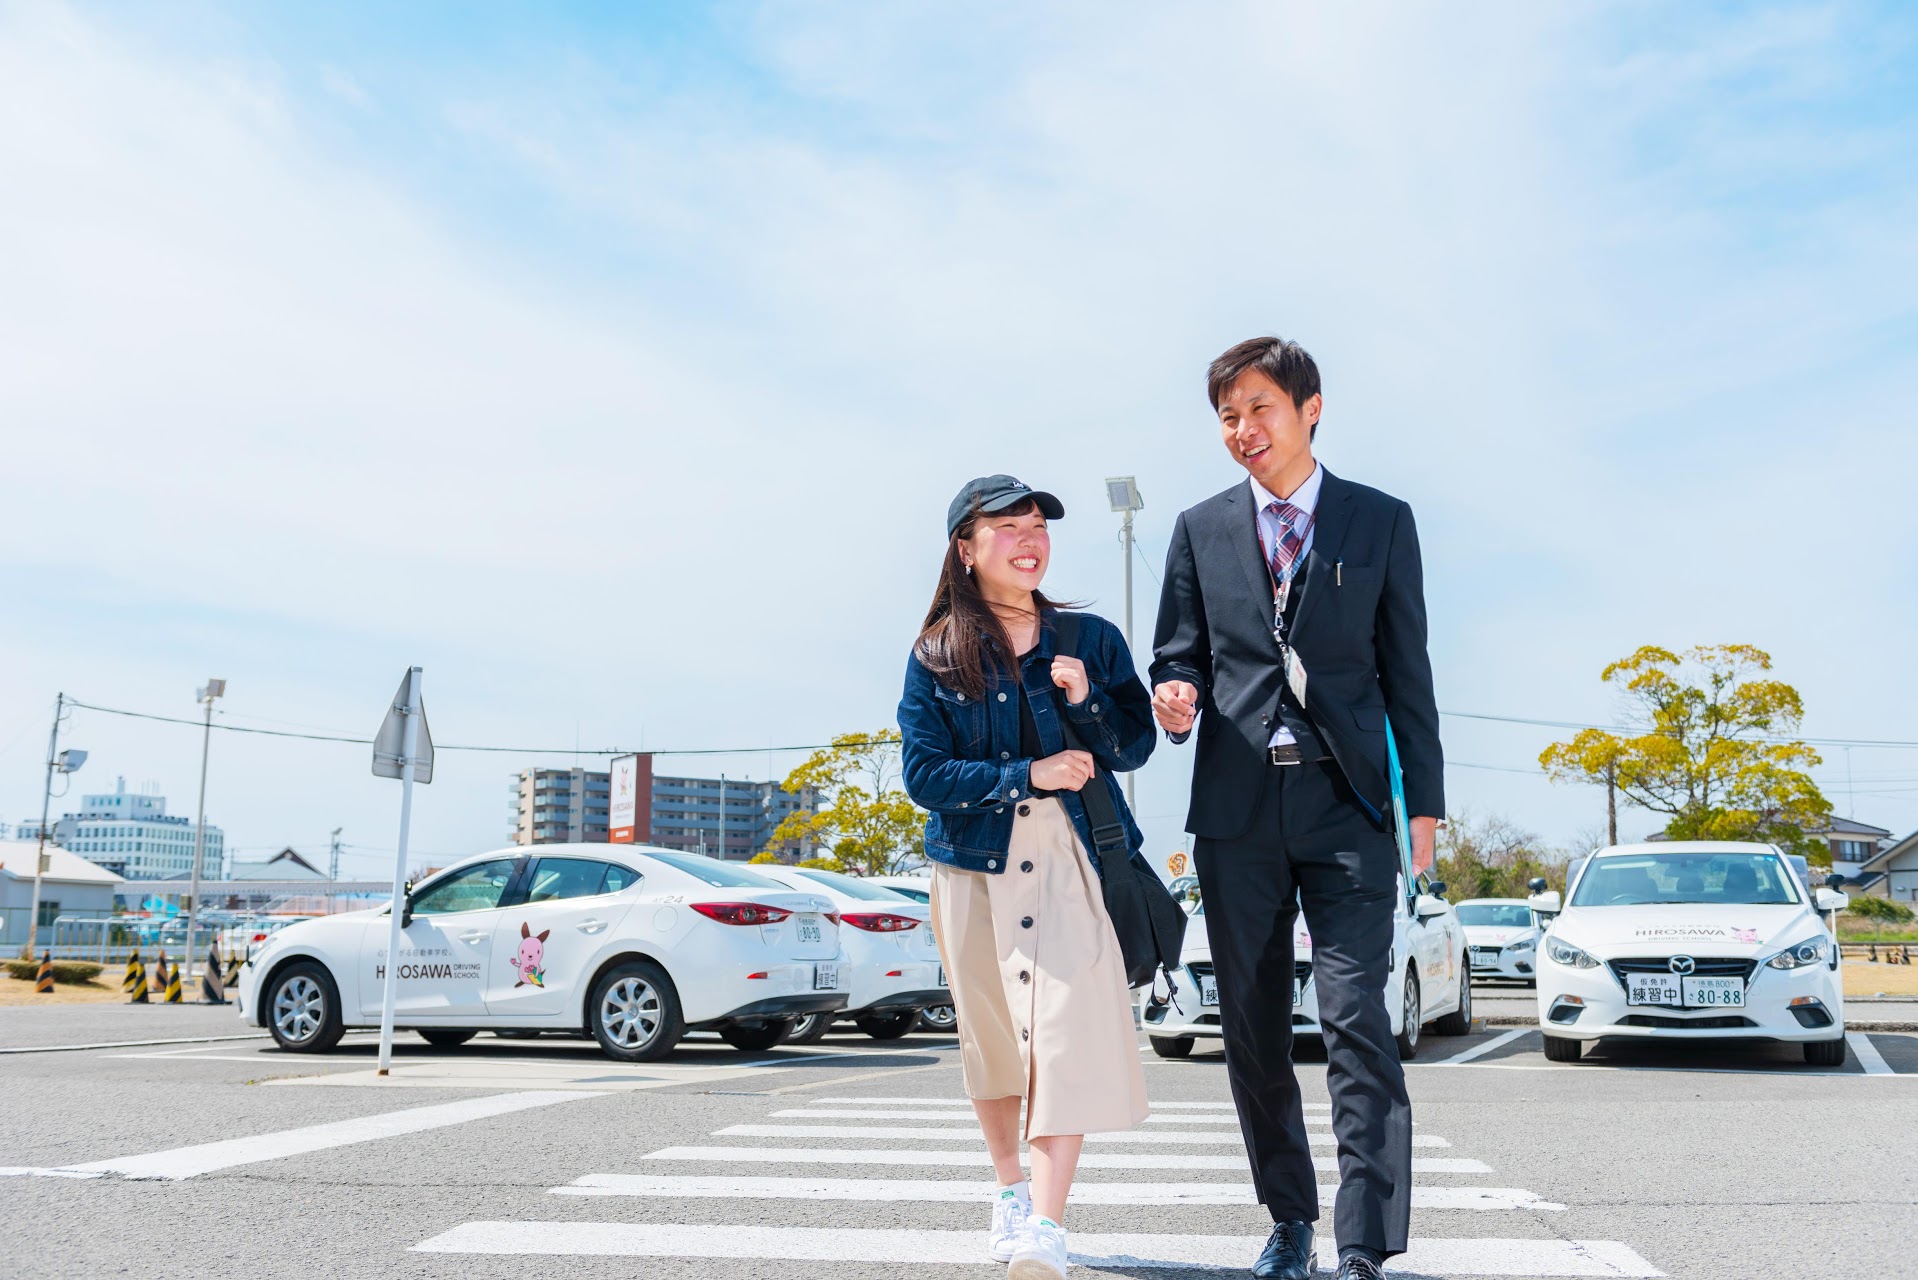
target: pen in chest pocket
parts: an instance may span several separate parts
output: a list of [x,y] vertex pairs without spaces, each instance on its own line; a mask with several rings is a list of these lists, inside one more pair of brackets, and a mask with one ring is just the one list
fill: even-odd
[[1335,586],[1342,587],[1342,569],[1343,563],[1342,558],[1335,561]]

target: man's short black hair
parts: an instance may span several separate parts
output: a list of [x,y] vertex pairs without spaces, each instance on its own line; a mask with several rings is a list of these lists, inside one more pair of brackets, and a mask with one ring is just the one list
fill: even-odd
[[[1289,396],[1298,410],[1313,396],[1321,393],[1320,375],[1314,360],[1298,343],[1272,336],[1244,340],[1228,349],[1210,364],[1207,376],[1208,397],[1216,414],[1223,395],[1242,374],[1256,367]],[[1317,422],[1311,428],[1315,439]]]

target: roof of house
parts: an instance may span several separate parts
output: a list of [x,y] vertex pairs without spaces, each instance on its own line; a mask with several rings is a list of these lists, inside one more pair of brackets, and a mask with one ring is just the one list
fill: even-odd
[[1829,818],[1826,828],[1812,834],[1827,835],[1864,835],[1880,837],[1889,837],[1892,833],[1887,829],[1834,815]]
[[1866,860],[1860,867],[1861,873],[1876,870],[1887,870],[1893,859],[1918,847],[1918,830],[1888,845]]
[[326,874],[309,862],[289,846],[267,860],[259,862],[235,862],[230,871],[231,880],[326,880]]
[[[76,854],[48,843],[49,867],[42,881],[110,886],[121,883],[121,877]],[[31,881],[34,875],[38,841],[0,841],[0,875]]]

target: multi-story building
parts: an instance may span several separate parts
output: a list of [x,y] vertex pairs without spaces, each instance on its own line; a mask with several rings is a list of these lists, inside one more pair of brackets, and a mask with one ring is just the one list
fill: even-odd
[[[82,795],[80,811],[63,814],[48,833],[48,840],[123,878],[131,880],[154,880],[190,876],[196,828],[193,818],[166,814],[166,798],[151,791],[128,793],[124,778],[119,778],[114,793]],[[201,875],[218,880],[224,866],[223,831],[211,822],[206,826]],[[17,826],[17,839],[38,839],[38,819]]]
[[1824,829],[1806,832],[1809,836],[1827,845],[1830,852],[1834,872],[1856,878],[1866,862],[1870,861],[1890,842],[1891,832],[1887,829],[1832,815]]
[[[812,792],[788,793],[776,782],[723,778],[666,777],[651,774],[651,758],[641,754],[639,764],[643,777],[639,795],[651,799],[636,817],[634,842],[744,861],[765,848],[773,832],[789,813],[817,811],[818,799]],[[513,783],[514,809],[513,841],[518,845],[607,841],[609,829],[610,773],[583,769],[523,769]],[[796,857],[811,856],[812,842],[796,842],[781,851]]]

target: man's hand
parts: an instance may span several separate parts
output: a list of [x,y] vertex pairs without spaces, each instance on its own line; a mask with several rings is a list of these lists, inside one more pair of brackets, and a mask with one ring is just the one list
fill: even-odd
[[1083,704],[1089,696],[1090,684],[1083,660],[1067,655],[1059,655],[1054,658],[1050,672],[1052,682],[1065,692],[1067,703],[1076,706]]
[[1167,681],[1156,686],[1153,693],[1152,706],[1155,718],[1162,729],[1172,734],[1182,734],[1190,731],[1196,718],[1198,691],[1191,683],[1180,681]]
[[1030,784],[1037,788],[1054,791],[1061,790],[1079,791],[1094,776],[1095,764],[1091,753],[1081,750],[1069,749],[1054,755],[1035,760],[1029,770]]
[[1435,867],[1435,848],[1436,830],[1439,818],[1427,816],[1415,816],[1410,819],[1410,830],[1413,865],[1430,873]]

